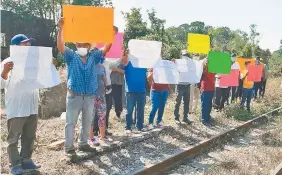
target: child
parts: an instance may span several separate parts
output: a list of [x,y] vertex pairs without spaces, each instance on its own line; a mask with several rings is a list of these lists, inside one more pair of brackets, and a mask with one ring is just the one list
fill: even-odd
[[95,114],[96,112],[99,119],[98,118],[98,123],[100,135],[100,141],[111,141],[113,140],[106,136],[106,107],[105,92],[105,88],[107,85],[106,72],[104,66],[100,63],[96,65],[96,69],[95,70],[97,74],[97,81],[98,87],[96,91],[95,90],[94,100],[94,104],[93,119],[89,135],[90,142],[94,145],[98,145],[98,144],[94,136],[93,135],[93,129]]
[[244,105],[247,99],[247,110],[250,111],[250,105],[252,97],[252,89],[254,85],[254,82],[252,81],[248,81],[248,67],[250,63],[250,61],[246,61],[248,62],[245,62],[245,67],[242,71],[240,75],[241,78],[243,82],[243,87],[242,94],[241,107],[244,108]]

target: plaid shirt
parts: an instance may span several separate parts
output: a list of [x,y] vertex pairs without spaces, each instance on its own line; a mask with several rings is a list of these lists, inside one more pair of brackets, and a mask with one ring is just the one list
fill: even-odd
[[67,73],[68,71],[67,82],[67,88],[78,94],[83,95],[94,95],[97,88],[98,87],[97,82],[96,64],[100,63],[102,59],[103,61],[102,51],[98,50],[93,50],[89,52],[87,56],[86,62],[84,65],[83,63],[80,56],[74,51],[67,47],[66,48],[64,56],[64,60],[67,64],[68,66]]

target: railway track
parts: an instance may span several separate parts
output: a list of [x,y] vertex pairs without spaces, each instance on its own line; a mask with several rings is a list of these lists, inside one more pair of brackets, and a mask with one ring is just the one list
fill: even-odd
[[[130,174],[135,175],[143,175],[162,174],[178,166],[184,162],[197,156],[204,152],[223,144],[241,135],[242,135],[251,128],[259,125],[267,123],[270,118],[277,116],[277,115],[281,109],[282,111],[282,106],[281,106],[262,115],[246,122],[240,125],[225,132],[219,134],[209,139],[200,142],[194,146],[189,148],[185,148],[166,159],[154,164],[148,165]],[[280,169],[276,171],[280,173],[281,173],[281,166]]]
[[272,173],[272,175],[282,175],[282,162],[281,162]]

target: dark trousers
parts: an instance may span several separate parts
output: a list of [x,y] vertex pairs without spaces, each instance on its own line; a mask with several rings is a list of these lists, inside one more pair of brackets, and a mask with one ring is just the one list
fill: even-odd
[[228,95],[228,88],[223,88],[217,87],[216,90],[215,96],[216,94],[215,103],[215,108],[220,110],[224,108],[224,103],[226,102]]
[[[112,107],[112,93],[108,94],[105,95],[106,101],[106,131],[107,133],[109,120],[110,111]],[[98,136],[99,131],[99,127],[98,124],[99,118],[96,112],[95,114],[94,123],[93,127],[93,131],[95,136]]]
[[[21,162],[25,160],[30,160],[32,155],[34,144],[34,142],[36,138],[36,134],[38,118],[37,115],[31,115],[27,117],[18,117],[9,119],[7,123],[8,131],[7,141],[8,143],[7,150],[9,158],[9,161],[12,167],[21,165]],[[18,147],[18,141],[21,136],[21,149],[19,154]]]
[[210,114],[212,109],[212,101],[214,94],[214,92],[201,92],[201,120],[202,122],[206,122],[209,123],[211,118]]
[[267,79],[265,79],[264,81],[263,79],[261,86],[259,94],[261,97],[264,97],[266,86]]
[[254,85],[254,98],[257,99],[258,95],[259,92],[259,96],[261,92],[259,91],[261,91],[262,81],[260,82],[255,82]]
[[114,102],[115,108],[115,112],[118,117],[120,117],[121,114],[123,109],[122,98],[123,93],[122,91],[123,85],[119,85],[113,84],[111,85],[112,87],[112,95]]
[[183,120],[188,118],[189,107],[190,95],[190,85],[177,85],[177,95],[176,100],[174,113],[175,117],[175,119],[179,120],[180,115],[179,114],[179,108],[181,104],[182,98],[183,100]]
[[240,80],[239,83],[239,85],[236,92],[236,98],[242,98],[243,82],[243,80]]

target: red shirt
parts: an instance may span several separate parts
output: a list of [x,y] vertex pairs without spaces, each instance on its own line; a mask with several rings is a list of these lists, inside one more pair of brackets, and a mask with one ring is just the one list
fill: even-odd
[[152,82],[151,89],[152,90],[161,91],[166,90],[170,87],[169,86],[168,84],[160,84]]
[[205,67],[202,77],[201,82],[201,86],[200,91],[202,92],[215,91],[215,74],[213,73],[208,72],[206,68]]
[[[170,87],[169,86],[168,84],[162,84],[154,83],[154,81],[152,81],[151,88],[151,90],[160,91],[166,90]],[[149,69],[149,72],[153,72],[153,69]]]

